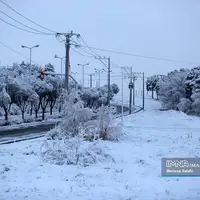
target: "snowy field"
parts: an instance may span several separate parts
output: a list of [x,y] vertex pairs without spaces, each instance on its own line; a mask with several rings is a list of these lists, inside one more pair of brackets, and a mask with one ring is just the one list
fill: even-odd
[[161,157],[195,157],[200,155],[200,129],[199,118],[186,115],[182,113],[173,111],[163,112],[159,111],[160,103],[152,100],[147,100],[146,111],[133,115],[124,118],[124,131],[126,135],[119,143],[107,142],[100,143],[113,158],[116,162],[99,163],[88,167],[52,165],[42,162],[40,155],[40,147],[44,139],[31,140],[14,144],[0,146],[0,200],[20,200],[24,199],[31,200],[122,200],[200,200],[200,177],[161,177]]

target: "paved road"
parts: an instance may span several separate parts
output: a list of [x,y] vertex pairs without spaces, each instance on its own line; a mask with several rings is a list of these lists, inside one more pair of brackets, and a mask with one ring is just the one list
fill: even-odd
[[[21,141],[27,139],[35,138],[44,135],[44,133],[50,130],[55,127],[56,123],[58,123],[60,122],[44,123],[41,122],[41,124],[33,125],[29,124],[31,125],[26,127],[22,127],[15,129],[5,130],[0,130],[0,144],[9,143],[17,141]],[[121,112],[121,106],[117,105],[112,105],[117,107],[117,111],[116,109],[118,116]],[[128,112],[129,110],[129,108],[128,107],[124,107],[124,113]],[[1,129],[1,126],[0,128]]]

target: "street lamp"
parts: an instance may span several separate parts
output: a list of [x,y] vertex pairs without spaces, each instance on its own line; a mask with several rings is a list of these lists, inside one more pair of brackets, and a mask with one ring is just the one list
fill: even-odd
[[[21,45],[22,48],[26,48],[29,49],[30,53],[30,62],[29,73],[29,77],[31,73],[30,74],[31,69],[32,59],[32,49],[34,48],[38,48],[39,46],[40,45],[35,45],[31,47],[25,46],[26,45]],[[30,82],[30,79],[29,80]]]
[[78,66],[82,66],[82,71],[83,85],[83,89],[84,87],[84,67],[90,64],[88,63],[84,64],[77,64]]
[[30,65],[31,67],[32,57],[32,49],[34,48],[38,48],[40,46],[38,45],[37,45],[30,47],[22,45],[21,46],[22,48],[26,48],[30,50]]
[[62,67],[63,59],[66,57],[60,57],[55,54],[54,58],[60,59],[61,61],[61,75],[62,73]]

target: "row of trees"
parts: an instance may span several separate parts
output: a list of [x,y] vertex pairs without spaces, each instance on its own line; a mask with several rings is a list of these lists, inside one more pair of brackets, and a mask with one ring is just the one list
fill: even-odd
[[[63,78],[59,77],[54,74],[55,73],[54,66],[48,63],[45,67],[45,72],[51,72],[46,74],[43,81],[39,79],[40,67],[36,65],[29,66],[29,65],[25,63],[19,64],[13,64],[12,66],[6,67],[1,68],[0,75],[0,108],[2,108],[5,116],[5,120],[8,120],[8,116],[11,111],[16,107],[20,110],[23,121],[25,118],[25,113],[35,114],[35,118],[39,117],[38,116],[38,112],[41,111],[42,115],[42,119],[43,121],[48,107],[51,116],[54,108],[61,113],[65,99],[65,94],[66,92],[63,87],[64,86],[64,82]],[[82,100],[84,103],[85,107],[96,108],[107,103],[107,85],[100,88],[87,88],[83,90],[80,85],[74,85],[77,84],[72,81],[70,83],[70,89],[72,90],[76,88],[78,89]],[[114,83],[111,87],[111,98],[119,92],[119,87]]]
[[[146,83],[147,90],[150,87],[153,91],[157,91],[157,93],[161,102],[163,107],[166,109],[170,109],[179,110],[184,112],[188,114],[200,115],[200,67],[196,67],[191,69],[186,69],[176,70],[172,71],[165,76],[156,75],[149,77]],[[156,77],[156,79],[154,78],[155,82],[153,82],[153,78],[152,77]]]

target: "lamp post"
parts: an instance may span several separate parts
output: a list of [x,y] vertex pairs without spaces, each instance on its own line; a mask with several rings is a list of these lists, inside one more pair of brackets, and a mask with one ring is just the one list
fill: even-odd
[[61,75],[62,73],[62,69],[63,59],[66,57],[60,57],[55,54],[55,56],[54,57],[61,60]]
[[[39,46],[40,45],[35,45],[31,47],[25,46],[26,45],[21,45],[22,48],[26,48],[29,49],[30,53],[30,61],[29,74],[30,77],[31,66],[32,62],[32,49],[34,48],[38,48]],[[29,80],[30,82],[30,79]]]
[[29,49],[30,53],[30,65],[31,67],[32,57],[32,49],[34,48],[38,48],[40,46],[38,45],[37,45],[30,47],[22,45],[21,46],[22,48],[26,48]]
[[87,64],[77,64],[78,66],[82,66],[82,78],[83,80],[82,79],[83,83],[83,89],[84,87],[84,70],[85,66],[89,65],[89,63],[85,63]]

